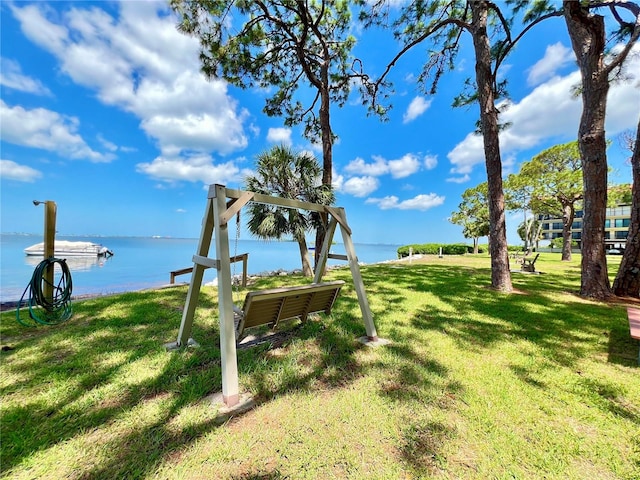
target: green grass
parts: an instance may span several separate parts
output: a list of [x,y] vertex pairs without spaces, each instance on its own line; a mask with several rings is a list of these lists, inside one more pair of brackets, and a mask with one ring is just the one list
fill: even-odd
[[[202,346],[167,354],[162,345],[176,339],[187,290],[183,287],[105,297],[75,303],[73,319],[55,327],[21,328],[12,312],[1,314],[2,345],[13,348],[1,352],[0,379],[1,476],[14,479],[52,478],[267,479],[365,478],[370,479],[456,478],[640,479],[640,369],[637,364],[638,344],[629,337],[624,304],[591,302],[576,296],[579,286],[579,256],[570,263],[559,262],[559,254],[542,254],[536,264],[542,275],[513,273],[514,295],[491,291],[488,255],[436,258],[366,266],[361,270],[379,335],[393,342],[388,346],[368,349],[355,341],[365,331],[348,269],[331,270],[327,278],[347,281],[332,315],[297,326],[276,347],[265,344],[238,352],[240,386],[256,399],[256,408],[230,419],[221,418],[206,397],[221,388],[216,289],[203,287],[192,334]],[[264,288],[301,283],[300,277],[265,278],[250,288]]]

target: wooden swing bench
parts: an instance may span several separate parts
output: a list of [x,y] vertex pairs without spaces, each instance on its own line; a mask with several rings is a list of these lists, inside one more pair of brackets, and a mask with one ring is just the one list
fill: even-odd
[[246,296],[242,310],[234,308],[234,312],[237,316],[236,339],[240,339],[245,329],[265,325],[275,328],[280,321],[295,318],[299,318],[304,322],[310,314],[323,312],[329,314],[345,281],[333,281],[333,282],[315,283],[307,285],[263,290],[249,292]]

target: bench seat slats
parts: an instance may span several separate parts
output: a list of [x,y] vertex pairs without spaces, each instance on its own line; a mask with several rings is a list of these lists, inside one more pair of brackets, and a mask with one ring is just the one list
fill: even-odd
[[321,312],[330,313],[334,303],[344,283],[343,280],[285,288],[280,288],[249,292],[246,296],[242,310],[242,317],[238,323],[237,336],[241,335],[244,329],[262,325],[270,325],[274,328],[279,321],[298,317],[304,321],[309,314]]

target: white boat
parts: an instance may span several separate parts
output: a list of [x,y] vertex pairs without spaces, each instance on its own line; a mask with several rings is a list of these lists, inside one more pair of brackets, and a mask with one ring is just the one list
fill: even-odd
[[[92,242],[73,241],[55,240],[54,256],[61,258],[77,256],[86,256],[107,257],[113,255],[113,252],[106,247]],[[26,248],[24,251],[27,256],[44,256],[44,243],[39,243]]]

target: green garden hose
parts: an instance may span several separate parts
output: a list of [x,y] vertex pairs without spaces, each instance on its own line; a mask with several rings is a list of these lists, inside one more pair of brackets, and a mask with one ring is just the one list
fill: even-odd
[[[19,302],[16,312],[16,318],[19,323],[25,326],[31,326],[31,324],[23,322],[20,316],[20,307],[23,303],[25,296],[29,292],[27,304],[30,318],[39,325],[52,325],[60,323],[69,319],[72,313],[71,303],[72,281],[70,271],[65,259],[57,259],[52,257],[44,260],[36,266],[30,282],[25,289]],[[46,280],[45,273],[48,268],[55,269],[56,264],[60,264],[61,274],[59,280],[55,285]],[[47,298],[43,290],[45,285],[49,285],[52,292],[51,298]]]

